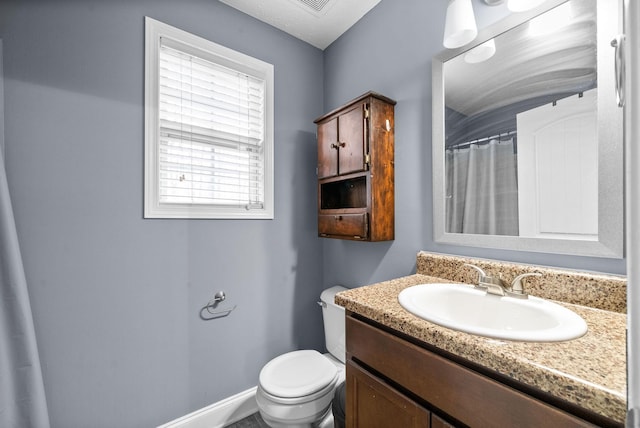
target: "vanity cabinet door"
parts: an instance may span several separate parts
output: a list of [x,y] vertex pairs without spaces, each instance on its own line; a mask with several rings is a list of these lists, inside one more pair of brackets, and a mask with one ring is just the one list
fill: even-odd
[[431,428],[456,428],[456,427],[435,414],[431,414]]
[[346,428],[388,428],[392,427],[415,428],[426,428],[430,426],[430,412],[414,402],[371,374],[366,372],[351,361],[347,361],[346,368],[347,390],[346,415]]

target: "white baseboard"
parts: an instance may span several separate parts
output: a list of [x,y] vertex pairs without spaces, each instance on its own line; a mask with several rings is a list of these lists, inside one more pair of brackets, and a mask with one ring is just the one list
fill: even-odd
[[198,410],[160,426],[157,428],[222,428],[238,421],[258,411],[255,395],[257,386],[247,390],[206,407]]

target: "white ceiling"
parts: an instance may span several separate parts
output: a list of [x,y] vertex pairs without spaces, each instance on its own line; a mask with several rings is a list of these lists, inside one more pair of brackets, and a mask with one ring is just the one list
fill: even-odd
[[222,2],[251,16],[275,27],[318,48],[323,50],[344,33],[369,11],[381,1],[379,0],[219,0]]

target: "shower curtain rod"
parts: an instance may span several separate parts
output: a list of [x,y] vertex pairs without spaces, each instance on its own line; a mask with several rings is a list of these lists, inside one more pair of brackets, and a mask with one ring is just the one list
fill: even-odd
[[[564,99],[565,98],[561,98],[552,101],[552,105],[553,107],[557,106],[557,102],[562,99]],[[577,94],[579,99],[584,97],[584,93],[582,92],[580,92]],[[571,96],[564,97],[567,98],[574,95],[569,95]]]
[[492,140],[496,138],[517,134],[516,129],[511,131],[507,131],[487,137],[482,138],[462,143],[448,147],[447,149],[454,149],[461,148],[475,144],[486,142],[490,142]]

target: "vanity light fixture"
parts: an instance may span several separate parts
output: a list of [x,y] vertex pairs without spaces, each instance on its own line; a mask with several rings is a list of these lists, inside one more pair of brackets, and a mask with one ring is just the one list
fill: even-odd
[[510,11],[515,12],[521,12],[529,10],[543,3],[546,0],[508,0],[507,6]]
[[472,5],[471,0],[449,0],[446,13],[444,38],[443,45],[447,48],[452,49],[461,47],[472,41],[476,37],[478,32]]
[[493,38],[473,48],[467,52],[464,56],[464,61],[470,64],[480,63],[489,59],[495,54],[496,50],[495,40]]

